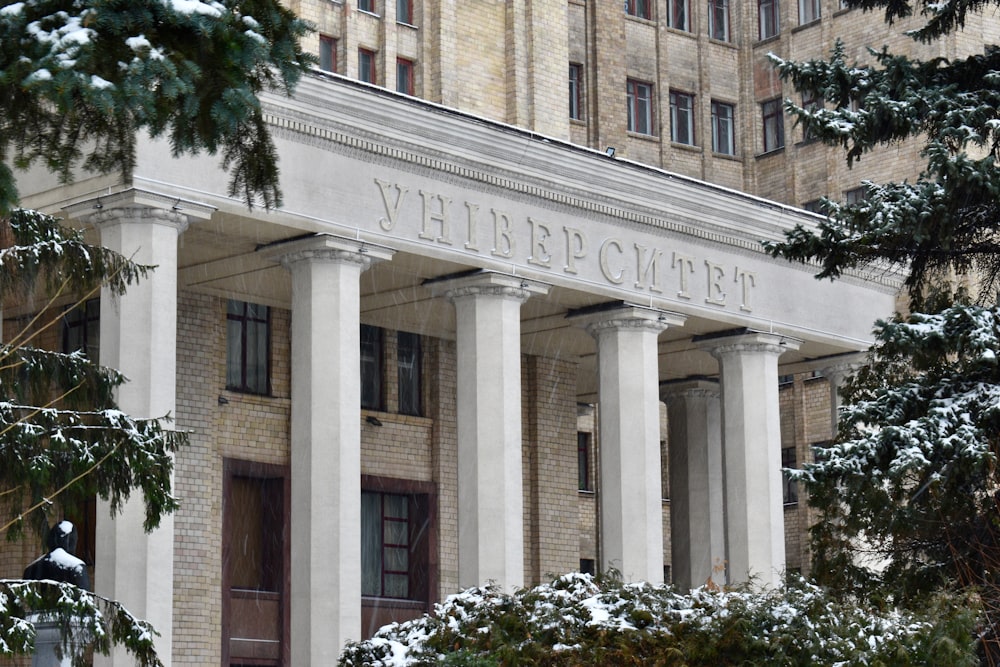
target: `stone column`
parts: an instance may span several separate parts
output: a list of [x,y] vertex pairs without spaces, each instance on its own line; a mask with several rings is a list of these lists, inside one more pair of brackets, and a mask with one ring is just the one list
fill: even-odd
[[483,272],[438,282],[431,286],[435,294],[444,295],[454,303],[456,311],[457,357],[457,397],[459,524],[459,585],[466,587],[494,582],[509,591],[524,584],[523,502],[520,321],[520,306],[532,295],[548,293],[549,286],[510,275]]
[[698,342],[700,348],[709,352],[719,361],[721,382],[725,492],[725,522],[727,565],[727,582],[732,583],[747,582],[753,575],[764,585],[780,585],[785,567],[780,427],[778,393],[778,357],[787,350],[796,350],[802,341],[774,334],[743,332],[737,334],[714,337]]
[[[117,402],[123,411],[137,418],[157,418],[176,413],[176,362],[178,238],[192,220],[210,218],[212,208],[134,189],[74,205],[66,210],[71,217],[81,218],[98,229],[102,245],[142,264],[156,266],[147,278],[129,287],[125,295],[116,298],[105,289],[101,297],[100,336],[100,360],[103,365],[119,369],[130,379],[118,389]],[[143,530],[144,508],[141,496],[133,496],[113,519],[108,504],[99,500],[96,518],[95,592],[123,603],[132,613],[151,622],[160,635],[154,640],[159,658],[168,667],[172,662],[174,523],[172,515],[162,517],[159,527],[147,535]],[[95,664],[131,665],[135,662],[119,647],[110,658],[95,657]]]
[[597,340],[599,371],[599,453],[600,457],[599,510],[601,514],[601,569],[618,569],[625,581],[646,581],[656,584],[663,582],[662,493],[660,450],[657,336],[669,326],[684,324],[684,316],[637,306],[626,305],[615,308],[577,314],[573,317]]
[[705,585],[709,580],[720,585],[725,584],[725,543],[723,505],[723,473],[720,389],[716,381],[693,379],[661,385],[661,395],[667,404],[669,433],[672,573],[675,583],[681,591]]
[[360,274],[375,262],[390,259],[394,251],[357,240],[322,235],[269,247],[265,253],[281,262],[292,276],[291,374],[291,663],[305,667],[335,665],[346,641],[361,639],[360,417]]
[[866,357],[861,353],[855,353],[834,358],[828,360],[830,364],[820,369],[821,374],[828,379],[830,386],[830,409],[831,439],[836,438],[839,424],[839,411],[842,404],[842,398],[839,391],[843,386],[846,379],[855,374],[863,365]]

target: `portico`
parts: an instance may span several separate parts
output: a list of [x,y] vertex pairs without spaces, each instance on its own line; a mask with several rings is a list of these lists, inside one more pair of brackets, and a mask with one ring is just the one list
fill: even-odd
[[[294,100],[270,98],[266,107],[281,159],[285,206],[273,212],[251,210],[226,195],[226,178],[213,158],[174,160],[166,143],[143,142],[130,183],[85,178],[68,188],[42,182],[22,185],[27,205],[49,210],[92,210],[111,193],[140,202],[144,219],[170,219],[196,207],[199,221],[169,238],[176,266],[161,264],[168,277],[137,300],[172,294],[178,312],[129,334],[137,345],[181,359],[133,380],[136,387],[175,386],[178,426],[194,430],[192,450],[178,453],[178,480],[188,504],[176,517],[173,534],[217,539],[231,501],[219,502],[232,459],[269,466],[266,478],[291,477],[285,561],[268,600],[284,607],[271,633],[237,643],[197,627],[226,608],[222,555],[199,554],[212,577],[199,578],[187,546],[176,546],[173,590],[148,587],[151,597],[174,601],[173,644],[193,633],[220,650],[199,664],[243,656],[278,663],[289,645],[292,665],[331,664],[344,641],[361,637],[364,600],[388,613],[416,609],[455,590],[492,581],[506,588],[533,583],[550,572],[576,571],[585,557],[632,580],[662,581],[667,555],[686,585],[699,586],[723,562],[729,583],[756,576],[775,584],[785,564],[780,491],[779,374],[867,348],[872,321],[891,312],[897,285],[884,276],[847,276],[836,284],[813,280],[811,269],[767,257],[759,242],[816,219],[804,212],[357,84],[315,76],[303,81]],[[270,390],[254,394],[226,385],[226,303],[234,300],[268,307]],[[578,493],[574,453],[576,403],[598,404],[594,490]],[[661,440],[670,448],[672,547],[665,548]],[[581,517],[592,505],[599,516],[594,555],[581,554]],[[368,546],[361,495],[378,509],[379,543]],[[379,589],[367,589],[369,547],[378,552]],[[366,365],[379,382],[372,406],[363,400]],[[179,332],[173,356],[156,338],[161,329]],[[359,352],[361,326],[371,327],[374,353]],[[669,406],[669,434],[661,430],[660,393]],[[402,553],[434,575],[413,574]],[[417,371],[416,399],[401,399],[412,384]],[[174,649],[173,665],[189,661]]]

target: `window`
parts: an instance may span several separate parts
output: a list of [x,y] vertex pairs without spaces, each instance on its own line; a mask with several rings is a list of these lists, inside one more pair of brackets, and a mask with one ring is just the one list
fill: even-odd
[[581,64],[573,63],[569,63],[569,118],[575,120],[583,120],[582,97],[583,73],[583,68]]
[[820,0],[798,0],[799,4],[799,21],[800,25],[811,23],[820,19],[821,15],[821,4]]
[[868,199],[870,194],[869,190],[866,186],[862,186],[846,191],[844,194],[845,203],[849,205],[857,205],[863,203]]
[[590,478],[590,467],[589,463],[590,455],[590,433],[589,432],[578,432],[577,444],[578,458],[578,489],[581,491],[588,491],[592,490]]
[[357,4],[359,10],[371,13],[375,13],[375,0],[358,0],[358,6]]
[[81,349],[91,361],[99,362],[100,334],[100,300],[96,298],[87,301],[65,312],[62,319],[62,351],[67,354]]
[[288,617],[288,598],[286,589],[289,574],[287,533],[288,517],[288,475],[285,467],[228,459],[224,460],[222,572],[224,590],[222,616],[223,640],[223,665],[249,664],[275,666],[288,664],[289,646],[284,635]]
[[695,141],[694,126],[694,96],[686,93],[671,91],[669,97],[671,128],[671,141],[676,143],[693,145]]
[[[804,95],[802,102],[802,108],[808,111],[814,111],[823,107],[823,104],[821,99],[813,97],[808,97]],[[818,138],[805,127],[803,127],[803,142],[810,142],[814,141]]]
[[786,447],[781,449],[781,460],[783,484],[783,504],[794,504],[798,502],[798,495],[797,482],[791,479],[788,474],[784,469],[796,469],[796,452],[795,447]]
[[713,101],[711,105],[712,140],[712,150],[716,153],[731,155],[735,155],[734,118],[734,105]]
[[407,59],[398,58],[396,68],[396,91],[402,93],[409,95],[414,95],[414,69],[413,62]]
[[596,575],[595,559],[580,559],[580,572],[583,574]]
[[652,85],[632,80],[627,80],[627,109],[628,113],[627,130],[642,134],[653,135]]
[[763,132],[763,150],[765,153],[777,150],[784,147],[784,138],[783,115],[781,103],[781,99],[775,99],[762,103],[762,110]]
[[820,199],[814,199],[806,202],[802,204],[802,208],[807,211],[818,214],[825,214],[826,208],[824,200]]
[[730,31],[729,0],[709,0],[709,36],[713,39],[724,41],[730,41]]
[[321,35],[320,38],[319,61],[319,65],[322,70],[332,72],[336,72],[337,66],[337,41],[332,37]]
[[668,14],[667,21],[669,27],[679,30],[687,31],[691,31],[690,21],[689,0],[668,0]]
[[396,0],[396,22],[411,25],[414,23],[413,16],[413,4],[412,0]]
[[635,16],[641,18],[648,19],[652,18],[651,10],[652,0],[625,0],[625,7],[627,15]]
[[758,0],[759,28],[759,36],[762,40],[778,35],[780,30],[779,13],[779,0]]
[[430,502],[427,494],[384,492],[364,489],[361,498],[361,523],[362,595],[368,597],[391,598],[405,600],[427,600],[429,592],[429,570]]
[[227,389],[256,394],[269,394],[270,311],[267,306],[232,300],[227,302]]
[[383,371],[383,329],[367,325],[361,325],[360,335],[361,383],[361,408],[375,410],[382,410],[384,406],[382,385]]
[[373,51],[359,47],[358,54],[358,77],[360,81],[373,84],[377,83],[376,68],[376,59]]
[[422,357],[420,335],[401,331],[397,335],[398,413],[418,416],[422,414],[421,388],[422,387],[421,374]]

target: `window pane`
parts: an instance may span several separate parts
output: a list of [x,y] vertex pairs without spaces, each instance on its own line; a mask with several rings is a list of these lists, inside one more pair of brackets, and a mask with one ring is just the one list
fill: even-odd
[[332,72],[336,70],[336,42],[331,38],[324,36],[320,36],[320,68],[326,71]]
[[239,389],[243,387],[242,366],[242,321],[231,319],[227,321],[227,377],[226,381],[227,387],[232,388]]
[[409,575],[393,574],[385,574],[385,597],[409,599]]
[[579,64],[571,63],[569,66],[569,116],[571,119],[578,120],[582,119],[581,87],[582,83],[582,66]]
[[380,596],[382,592],[381,582],[382,562],[381,525],[382,515],[381,511],[380,494],[363,492],[361,500],[361,528],[362,542],[361,546],[362,582],[362,595]]
[[358,56],[358,79],[367,83],[376,83],[374,68],[374,53],[364,49],[359,49]]
[[399,332],[397,337],[398,351],[398,382],[399,410],[400,414],[415,415],[421,414],[421,352],[419,335],[406,332]]
[[759,26],[760,38],[764,39],[772,37],[778,34],[779,30],[779,0],[758,0],[759,18]]
[[680,30],[689,30],[687,5],[689,0],[669,0],[669,4],[668,25],[673,28]]
[[411,0],[396,0],[397,13],[396,21],[401,23],[412,24],[412,5]]
[[361,406],[366,409],[381,410],[382,404],[382,330],[368,325],[361,325]]
[[414,95],[413,84],[413,67],[412,62],[404,59],[397,59],[396,78],[396,91],[402,93],[410,95]]

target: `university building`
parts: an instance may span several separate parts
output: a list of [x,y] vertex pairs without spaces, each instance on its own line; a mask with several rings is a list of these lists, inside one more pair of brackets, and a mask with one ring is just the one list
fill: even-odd
[[[672,581],[681,588],[749,579],[776,586],[787,569],[808,569],[807,509],[781,474],[832,435],[837,387],[870,343],[872,322],[893,312],[901,278],[887,273],[851,273],[835,283],[813,279],[814,268],[769,258],[760,246],[796,224],[813,225],[820,219],[800,206],[868,177],[888,178],[919,163],[906,145],[865,176],[842,169],[840,156],[808,140],[767,105],[786,94],[763,60],[766,50],[797,57],[823,49],[841,29],[860,45],[875,21],[829,2],[759,3],[574,0],[318,0],[288,3],[315,26],[321,69],[303,79],[294,98],[265,97],[266,116],[279,149],[284,206],[274,211],[252,210],[226,195],[228,178],[213,156],[174,159],[166,142],[142,141],[131,177],[84,175],[68,186],[38,171],[22,175],[23,205],[61,215],[103,244],[158,269],[117,301],[105,297],[67,311],[43,343],[57,349],[84,349],[131,378],[119,395],[122,408],[138,417],[172,414],[191,441],[176,457],[175,490],[182,508],[147,536],[137,505],[112,521],[104,508],[70,509],[83,525],[95,588],[156,624],[165,665],[332,665],[345,641],[368,636],[385,622],[414,617],[459,588],[491,582],[510,590],[572,570],[618,571],[625,580]],[[0,576],[17,576],[39,547],[29,544],[3,551]],[[33,311],[5,303],[4,330],[13,332]]]

